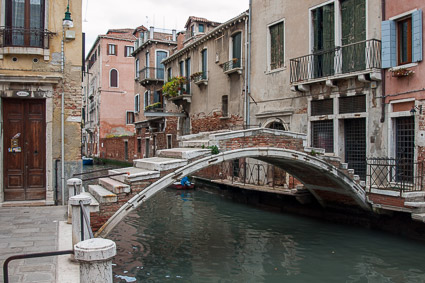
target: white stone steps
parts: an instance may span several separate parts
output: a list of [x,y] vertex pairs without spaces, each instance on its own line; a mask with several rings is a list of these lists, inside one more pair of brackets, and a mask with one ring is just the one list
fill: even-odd
[[204,139],[206,140],[191,140],[183,141],[179,142],[179,146],[183,148],[200,148],[205,147],[205,148],[209,146],[210,144],[210,140],[208,139]]
[[82,195],[90,197],[91,201],[89,205],[89,211],[92,212],[98,212],[99,210],[99,203],[96,199],[91,193],[87,192],[81,192],[81,196]]
[[128,193],[131,191],[130,186],[119,181],[109,178],[100,178],[99,181],[99,185],[110,191],[116,194],[123,193]]
[[99,185],[89,185],[88,188],[89,192],[96,198],[99,203],[112,203],[117,202],[117,195],[109,191],[103,187]]
[[199,157],[204,157],[212,154],[210,149],[194,148],[173,148],[171,149],[166,149],[157,151],[158,158],[159,157],[176,158],[190,160]]
[[425,206],[425,202],[405,202],[404,205],[410,207],[420,208],[424,208]]
[[413,218],[411,219],[418,221],[425,222],[425,213],[415,213],[417,214],[412,213],[411,217]]
[[175,169],[187,165],[188,161],[183,159],[168,158],[158,157],[154,157],[150,158],[147,158],[135,160],[133,162],[135,167],[147,170],[158,171],[160,172]]
[[126,174],[114,176],[110,177],[110,178],[123,183],[130,184],[134,182],[136,182],[154,178],[159,178],[160,176],[160,172],[152,170],[148,170],[134,167],[125,167],[127,168],[122,168],[110,170],[109,169],[108,174],[126,173],[130,174]]

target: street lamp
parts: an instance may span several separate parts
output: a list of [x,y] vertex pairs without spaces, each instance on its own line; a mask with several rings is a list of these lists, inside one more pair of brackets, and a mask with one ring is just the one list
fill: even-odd
[[63,20],[63,27],[66,28],[72,28],[73,26],[73,22],[71,18],[71,14],[69,10],[69,0],[68,0],[67,11],[65,13],[65,18]]

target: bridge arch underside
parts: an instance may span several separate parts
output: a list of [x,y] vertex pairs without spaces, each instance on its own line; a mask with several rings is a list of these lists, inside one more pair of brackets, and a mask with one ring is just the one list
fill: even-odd
[[137,208],[144,202],[157,193],[185,176],[191,175],[205,168],[224,162],[242,158],[253,158],[276,166],[286,171],[300,181],[316,198],[322,205],[324,202],[333,201],[341,205],[357,206],[370,211],[370,207],[366,200],[366,195],[362,187],[333,165],[325,161],[305,153],[292,150],[264,147],[266,148],[250,148],[227,151],[219,154],[206,157],[191,163],[163,177],[150,185],[132,198],[119,209],[97,232],[96,236],[106,237],[109,232],[133,210]]

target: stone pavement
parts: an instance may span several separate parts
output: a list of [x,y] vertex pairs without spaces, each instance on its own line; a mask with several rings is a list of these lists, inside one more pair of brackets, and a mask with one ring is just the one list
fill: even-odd
[[[45,206],[43,207],[0,207],[0,265],[1,275],[0,282],[3,282],[3,264],[5,259],[13,255],[52,251],[58,250],[58,233],[59,221],[65,220],[66,212],[66,207],[60,206]],[[29,259],[15,260],[9,263],[9,283],[22,282],[56,282],[57,256]]]

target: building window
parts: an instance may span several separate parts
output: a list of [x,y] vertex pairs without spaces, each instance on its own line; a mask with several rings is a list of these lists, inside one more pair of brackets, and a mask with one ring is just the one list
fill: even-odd
[[168,68],[167,71],[167,80],[170,81],[172,77],[172,68]]
[[357,95],[355,96],[340,97],[339,100],[339,112],[340,114],[353,113],[366,112],[366,96],[364,95]]
[[141,95],[137,94],[136,93],[134,102],[135,106],[134,104],[135,113],[139,113],[140,111],[140,96]]
[[229,96],[225,95],[223,96],[222,97],[222,116],[224,117],[228,117],[228,97]]
[[134,47],[132,46],[125,46],[124,51],[124,57],[131,57],[133,52],[134,52]]
[[333,114],[333,99],[324,99],[320,100],[312,100],[311,103],[311,114],[312,116],[331,115]]
[[182,76],[183,78],[184,74],[184,61],[180,61],[179,64],[180,76]]
[[147,90],[144,94],[144,108],[145,108],[149,105],[150,99],[149,100],[150,92],[148,91]]
[[111,69],[110,72],[110,87],[118,87],[118,71],[115,69]]
[[5,44],[11,46],[45,47],[43,45],[45,40],[43,31],[44,27],[45,11],[44,13],[45,5],[44,0],[6,0],[6,23],[7,29],[4,35]]
[[137,78],[139,77],[140,63],[139,59],[136,59],[135,62],[135,77]]
[[382,38],[382,68],[389,68],[414,62],[422,61],[423,45],[423,40],[422,27],[423,23],[422,18],[422,9],[414,11],[409,15],[404,15],[400,17],[395,17],[389,20],[382,22],[381,30]]
[[396,171],[396,180],[399,182],[412,182],[414,174],[414,155],[415,143],[414,144],[415,137],[415,128],[414,117],[411,116],[407,117],[400,117],[395,119],[395,155],[397,163]]
[[203,79],[207,79],[207,49],[203,49],[201,52],[202,61],[201,62],[202,78]]
[[229,58],[233,60],[233,68],[240,68],[241,66],[241,47],[242,49],[241,40],[241,36],[242,34],[240,32],[235,34],[232,37],[232,47],[231,52],[232,50],[231,58]]
[[132,111],[126,111],[126,124],[134,124],[134,112]]
[[269,58],[270,62],[269,66],[270,70],[281,68],[284,66],[284,22],[282,21],[278,23],[269,26]]
[[199,24],[199,31],[200,33],[204,33],[204,24]]
[[156,53],[156,78],[159,79],[163,80],[164,79],[164,75],[165,69],[164,65],[162,64],[162,60],[163,60],[168,56],[168,52],[164,51],[157,50]]
[[167,134],[167,149],[171,149],[172,147],[172,136],[171,134]]
[[186,93],[190,94],[190,84],[191,66],[191,58],[187,58],[185,61],[185,74],[187,81],[185,88]]
[[334,148],[333,137],[333,120],[325,120],[323,121],[317,121],[311,122],[311,143],[312,147],[325,149],[325,152],[330,153],[334,151],[333,146]]
[[142,140],[143,139],[139,138],[137,140],[137,152],[140,153],[141,153],[142,144]]
[[108,55],[117,55],[117,45],[113,44],[108,44]]
[[191,28],[191,34],[190,32],[191,36],[194,36],[194,25],[192,25]]

